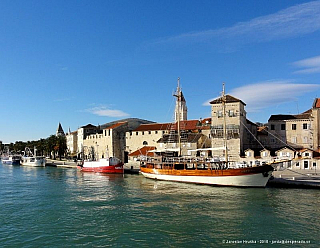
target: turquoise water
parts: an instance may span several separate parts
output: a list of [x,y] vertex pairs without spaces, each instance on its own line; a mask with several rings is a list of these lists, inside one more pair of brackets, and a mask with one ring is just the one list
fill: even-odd
[[[253,189],[214,187],[188,184],[154,181],[139,175],[118,176],[79,172],[75,169],[66,169],[49,167],[43,168],[34,168],[15,166],[0,165],[0,247],[75,247],[79,246],[98,247],[265,247],[320,247],[320,207],[320,191],[311,189],[279,189],[273,188]],[[272,242],[298,242],[307,244],[272,244]]]

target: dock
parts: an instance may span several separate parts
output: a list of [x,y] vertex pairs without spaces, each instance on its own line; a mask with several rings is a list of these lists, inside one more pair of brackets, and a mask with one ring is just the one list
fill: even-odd
[[69,160],[57,160],[47,159],[46,162],[46,166],[55,167],[60,167],[71,168],[75,168],[77,167],[77,163],[73,161]]
[[[63,159],[64,160],[57,160],[47,159],[46,162],[46,166],[53,167],[73,168],[77,168],[77,162],[72,161]],[[139,165],[125,164],[124,167],[124,174],[139,174],[140,169]]]
[[320,173],[318,173],[314,170],[297,170],[286,169],[282,170],[274,171],[267,185],[267,187],[292,188],[307,188],[320,189]]

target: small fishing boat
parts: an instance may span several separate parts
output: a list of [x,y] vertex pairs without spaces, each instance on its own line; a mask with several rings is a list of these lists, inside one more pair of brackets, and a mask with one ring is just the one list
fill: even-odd
[[[108,158],[108,151],[106,151],[107,158],[100,158],[96,159],[93,155],[91,159],[83,160],[77,167],[78,169],[84,172],[96,172],[101,173],[118,174],[122,174],[124,173],[124,169],[123,164],[119,158],[113,157]],[[92,154],[94,154],[93,148],[92,150]],[[95,157],[99,157],[98,155]]]
[[[178,156],[162,156],[148,157],[143,161],[141,162],[140,169],[141,174],[147,178],[161,180],[200,184],[205,184],[217,186],[250,187],[265,187],[274,169],[271,165],[266,164],[257,166],[250,166],[239,168],[230,166],[230,161],[228,161],[227,135],[226,126],[226,121],[224,121],[224,130],[223,134],[224,144],[222,148],[224,151],[224,157],[220,159],[213,159],[196,156],[190,157],[192,156],[183,157],[181,154],[181,146],[180,121],[178,117],[177,121],[178,152]],[[226,117],[226,98],[223,86],[222,100],[223,116]],[[178,105],[179,107],[181,101],[182,95],[179,85],[179,78],[178,80],[178,87],[175,96],[177,97]],[[152,152],[157,153],[157,149]],[[212,150],[217,148],[208,148]],[[177,116],[180,116],[179,111]]]
[[120,159],[112,157],[107,159],[108,158],[102,159],[104,158],[98,159],[100,160],[92,161],[86,160],[77,166],[81,171],[86,172],[94,172],[103,173],[118,174],[122,174],[124,173],[124,169],[123,164]]
[[3,155],[1,159],[2,163],[2,164],[11,165],[20,165],[21,156],[19,155]]
[[44,167],[46,165],[46,161],[45,157],[41,156],[36,156],[36,148],[34,148],[34,155],[28,147],[25,148],[24,156],[22,156],[21,161],[21,165],[24,166],[40,167]]

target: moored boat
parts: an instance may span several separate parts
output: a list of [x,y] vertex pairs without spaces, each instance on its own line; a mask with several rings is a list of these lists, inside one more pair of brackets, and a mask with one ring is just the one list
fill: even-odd
[[94,172],[103,173],[118,174],[122,174],[124,173],[124,169],[123,164],[120,159],[113,157],[109,158],[101,158],[95,161],[86,160],[77,166],[81,171],[86,172]]
[[170,181],[190,183],[214,185],[217,186],[251,187],[265,187],[272,173],[273,169],[272,165],[267,165],[239,168],[228,168],[214,162],[199,159],[179,158],[163,158],[159,160],[153,158],[142,163],[140,169],[141,174],[147,178]]
[[36,156],[36,148],[34,148],[34,155],[28,147],[26,147],[24,156],[21,157],[21,165],[24,166],[40,167],[44,167],[46,165],[46,161],[45,157],[41,156]]
[[2,163],[2,164],[11,165],[20,165],[20,161],[21,157],[20,155],[3,155],[1,159]]
[[27,157],[23,156],[21,159],[21,165],[24,166],[42,167],[44,167],[46,163],[46,159],[44,157],[38,156]]
[[[224,151],[224,157],[219,160],[196,156],[181,156],[181,144],[180,119],[178,118],[176,123],[178,134],[177,133],[178,147],[177,151],[170,154],[174,154],[178,156],[163,156],[159,155],[154,157],[148,157],[143,161],[141,161],[140,170],[141,174],[147,178],[160,180],[211,185],[218,186],[249,187],[265,187],[274,169],[272,166],[267,164],[254,166],[249,166],[238,168],[232,165],[236,161],[229,161],[228,157],[227,138],[226,123],[225,119],[226,113],[226,99],[223,86],[222,100],[223,116],[224,116],[223,135],[224,146],[222,148]],[[177,98],[177,105],[181,107],[182,92],[181,92],[178,78],[178,84],[177,91],[175,95]],[[177,116],[180,116],[179,107]],[[218,148],[209,148],[205,150],[216,149]],[[152,152],[157,153],[157,149]]]

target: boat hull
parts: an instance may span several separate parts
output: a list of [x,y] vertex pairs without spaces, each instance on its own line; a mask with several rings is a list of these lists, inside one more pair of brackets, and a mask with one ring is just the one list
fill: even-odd
[[273,168],[268,165],[264,166],[256,167],[251,167],[238,169],[216,170],[170,170],[150,168],[141,168],[141,174],[147,178],[160,180],[180,182],[188,183],[203,184],[218,186],[246,187],[265,187],[268,181],[271,176]]
[[13,157],[11,156],[9,157],[5,157],[1,159],[2,163],[2,164],[9,165],[20,165],[20,157],[14,156]]
[[86,167],[78,166],[78,170],[79,169],[84,172],[94,172],[101,173],[118,174],[122,174],[124,173],[124,169],[122,165],[121,167],[120,165],[118,166],[108,166],[90,167]]
[[21,161],[21,165],[23,166],[38,167],[44,167],[46,165],[46,161],[45,158],[37,157],[38,158],[32,157],[23,157]]
[[120,162],[114,162],[118,160],[112,159],[110,161],[106,159],[102,159],[98,161],[84,161],[84,163],[83,164],[78,166],[78,169],[84,172],[95,172],[99,173],[118,174],[123,174],[124,172],[124,168],[122,163]]

